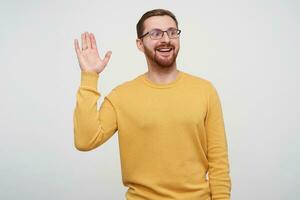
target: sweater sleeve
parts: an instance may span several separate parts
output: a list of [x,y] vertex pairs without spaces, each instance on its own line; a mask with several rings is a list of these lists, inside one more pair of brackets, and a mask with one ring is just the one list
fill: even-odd
[[230,173],[228,157],[228,152],[227,145],[226,136],[222,111],[221,104],[218,94],[214,86],[210,82],[210,92],[208,106],[208,110],[207,115],[205,121],[205,128],[207,135],[207,141],[208,171],[209,183],[211,192],[212,200],[230,200],[231,184],[231,179],[229,173]]
[[99,75],[94,72],[87,72],[81,71],[81,81],[80,86],[77,92],[76,104],[73,116],[74,130],[74,141],[76,149],[83,151],[88,151],[94,149],[102,144],[110,138],[118,129],[117,124],[117,117],[115,108],[112,102],[116,95],[114,90],[111,91],[109,95],[105,96],[103,101],[98,111],[97,108],[97,102],[101,94],[97,90],[97,86]]

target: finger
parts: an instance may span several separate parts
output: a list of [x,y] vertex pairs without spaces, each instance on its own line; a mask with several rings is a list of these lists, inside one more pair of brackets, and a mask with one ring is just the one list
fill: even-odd
[[104,65],[107,65],[108,61],[109,61],[112,53],[113,52],[109,51],[105,54],[104,60],[103,58]]
[[97,49],[97,46],[95,37],[93,33],[90,34],[91,38],[91,45],[92,49]]
[[87,31],[86,34],[86,36],[87,48],[91,48],[91,42],[90,35]]
[[81,52],[78,41],[76,38],[74,41],[74,45],[77,56],[79,56]]
[[87,34],[83,33],[81,35],[82,49],[83,50],[85,50],[87,47],[86,40],[86,36],[85,35]]

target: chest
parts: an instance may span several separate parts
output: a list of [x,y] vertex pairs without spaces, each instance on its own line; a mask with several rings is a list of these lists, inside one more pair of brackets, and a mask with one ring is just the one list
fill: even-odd
[[171,126],[177,127],[196,126],[204,122],[207,110],[207,102],[205,96],[200,93],[188,92],[180,91],[182,92],[174,91],[158,91],[156,92],[147,93],[133,98],[129,98],[126,100],[128,103],[122,105],[120,114],[125,121],[124,123],[130,124],[139,128],[148,129],[152,129],[154,130],[158,128],[161,129],[167,128]]

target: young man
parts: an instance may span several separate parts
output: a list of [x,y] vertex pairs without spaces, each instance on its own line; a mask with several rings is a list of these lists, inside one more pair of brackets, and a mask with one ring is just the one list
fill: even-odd
[[82,47],[81,49],[76,39],[74,43],[81,70],[81,82],[77,95],[77,101],[74,113],[74,131],[75,145],[78,150],[87,151],[94,149],[104,143],[118,130],[123,185],[129,187],[126,193],[126,200],[230,200],[231,183],[228,158],[226,137],[221,104],[216,90],[210,81],[187,73],[177,69],[176,60],[180,47],[178,23],[175,16],[169,10],[155,9],[144,14],[137,24],[137,48],[144,53],[147,61],[148,71],[131,80],[117,86],[104,98],[99,110],[97,110],[97,101],[101,95],[97,89],[99,74],[103,71],[111,56],[110,50],[102,60],[98,54],[94,34],[85,32],[81,35]]

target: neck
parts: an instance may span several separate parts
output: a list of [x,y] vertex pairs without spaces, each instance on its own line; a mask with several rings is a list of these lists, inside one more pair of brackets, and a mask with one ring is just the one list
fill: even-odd
[[163,66],[159,66],[156,64],[151,63],[147,62],[148,66],[148,72],[145,73],[146,77],[151,81],[155,83],[164,84],[166,84],[174,81],[176,78],[179,72],[176,65],[176,60],[173,64],[173,65],[167,67]]

